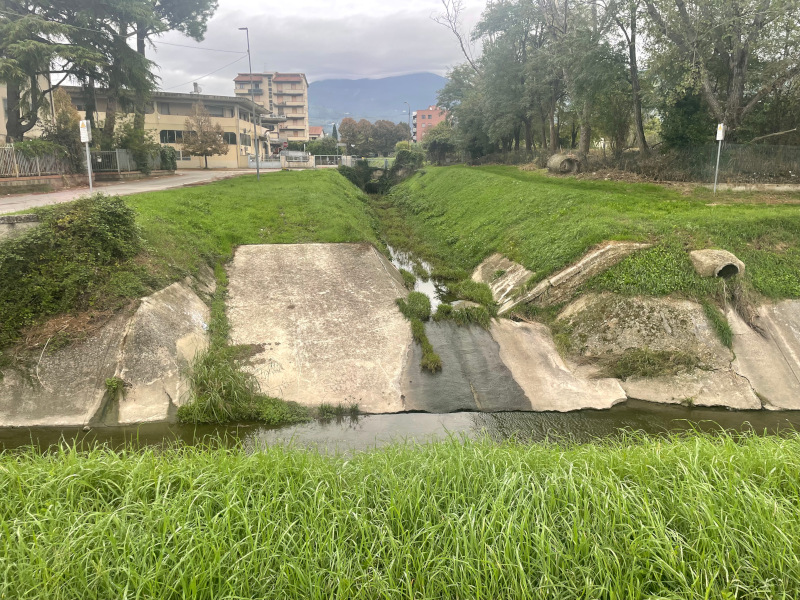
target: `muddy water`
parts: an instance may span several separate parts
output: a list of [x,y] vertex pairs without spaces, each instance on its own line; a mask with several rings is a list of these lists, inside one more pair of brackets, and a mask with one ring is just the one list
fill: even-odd
[[485,436],[496,441],[515,439],[526,443],[550,440],[569,439],[579,442],[618,437],[628,430],[654,435],[691,430],[750,432],[773,434],[800,429],[800,412],[731,411],[629,401],[606,411],[584,411],[569,413],[532,413],[528,412],[478,413],[467,412],[444,414],[409,413],[392,415],[376,415],[338,421],[316,422],[279,429],[254,425],[202,426],[156,424],[122,428],[97,428],[87,432],[76,429],[0,429],[0,449],[9,450],[33,444],[45,448],[61,442],[83,446],[100,443],[119,448],[129,443],[136,447],[155,446],[177,442],[192,445],[214,443],[229,445],[240,443],[250,450],[277,444],[317,449],[330,453],[364,451],[399,442],[425,443],[459,435],[474,438]]

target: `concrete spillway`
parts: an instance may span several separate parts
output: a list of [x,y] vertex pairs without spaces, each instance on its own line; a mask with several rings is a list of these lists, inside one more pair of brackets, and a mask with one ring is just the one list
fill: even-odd
[[626,398],[618,383],[611,380],[587,381],[576,378],[560,359],[547,329],[497,322],[489,332],[476,326],[461,327],[448,323],[428,324],[428,337],[444,362],[443,372],[435,374],[420,371],[418,346],[412,342],[409,323],[400,313],[394,301],[407,293],[397,270],[371,246],[364,244],[244,245],[237,250],[229,274],[228,314],[232,327],[232,343],[252,345],[251,368],[267,394],[308,405],[357,402],[363,412],[378,413],[409,411],[448,412],[458,410],[506,411],[513,410],[574,410],[588,407],[605,409]]

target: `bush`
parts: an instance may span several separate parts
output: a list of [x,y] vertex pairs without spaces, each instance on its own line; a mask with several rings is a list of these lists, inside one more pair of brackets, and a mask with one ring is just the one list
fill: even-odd
[[449,287],[449,291],[454,294],[460,299],[472,301],[485,306],[490,306],[494,304],[493,296],[490,288],[487,284],[476,282],[470,279],[466,279],[458,283]]
[[172,146],[161,146],[160,151],[161,170],[173,171],[177,170],[177,152]]
[[63,146],[57,143],[45,140],[38,139],[19,142],[14,144],[14,149],[22,155],[28,158],[43,157],[50,155],[54,155],[60,157],[68,157],[67,149]]
[[398,298],[396,301],[401,312],[406,318],[411,319],[416,318],[426,322],[430,317],[431,313],[431,304],[429,298],[424,294],[420,292],[415,292],[411,291],[406,299]]
[[142,248],[134,212],[121,198],[98,194],[69,204],[57,205],[42,212],[42,224],[21,237],[0,243],[0,348],[13,342],[22,328],[32,324],[41,317],[91,305],[94,296],[110,278],[120,264],[136,255]]

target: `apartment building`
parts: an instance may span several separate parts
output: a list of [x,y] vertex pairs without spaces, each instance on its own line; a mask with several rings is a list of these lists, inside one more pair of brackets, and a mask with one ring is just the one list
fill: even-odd
[[269,135],[272,146],[279,146],[283,143],[291,141],[304,142],[309,141],[308,83],[304,73],[295,73],[263,72],[265,73],[241,73],[234,79],[235,93],[237,97],[249,98],[252,92],[254,101],[266,109],[269,115],[286,116],[286,121],[278,125]]
[[447,111],[435,106],[430,106],[426,109],[418,110],[412,113],[412,137],[414,142],[422,142],[427,131],[436,125],[446,120],[448,115]]
[[[179,153],[178,168],[204,168],[203,157],[183,156],[181,150],[187,117],[193,116],[201,102],[211,116],[214,123],[221,125],[229,149],[226,155],[208,157],[209,168],[248,168],[248,156],[255,153],[254,127],[255,115],[265,124],[271,123],[275,126],[284,119],[270,118],[266,109],[246,98],[187,93],[153,92],[145,113],[145,130],[153,132],[157,142],[174,147]],[[82,87],[63,86],[72,99],[72,103],[82,115],[86,114],[87,104],[86,92]],[[105,118],[108,95],[106,90],[96,89],[93,93],[95,105],[95,121],[102,122]],[[265,155],[268,147],[263,130],[259,129],[261,141],[260,154]]]

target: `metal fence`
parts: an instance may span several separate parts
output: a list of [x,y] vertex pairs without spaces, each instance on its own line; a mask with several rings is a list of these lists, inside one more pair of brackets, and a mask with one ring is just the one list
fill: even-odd
[[286,162],[301,162],[305,163],[309,162],[311,155],[308,153],[300,151],[290,151],[286,150],[281,152],[281,157],[285,158]]
[[54,155],[50,155],[29,157],[22,154],[12,145],[0,146],[0,177],[6,178],[15,177],[26,177],[61,174],[72,172],[69,163],[65,158]]
[[[791,146],[723,143],[721,147],[719,181],[730,183],[791,183],[800,184],[800,147]],[[662,180],[709,182],[713,181],[717,154],[717,145],[706,145],[660,153],[655,150],[649,158],[642,158],[637,152],[625,153],[621,158],[611,161],[613,166]]]
[[109,151],[91,151],[92,166],[93,172],[125,172],[137,170],[136,162],[129,150],[117,150]]
[[342,164],[344,156],[338,155],[315,155],[315,166],[319,167],[334,166],[338,166]]
[[384,169],[389,169],[394,163],[395,159],[394,157],[388,158],[379,157],[375,158],[367,158],[366,160],[370,167]]

